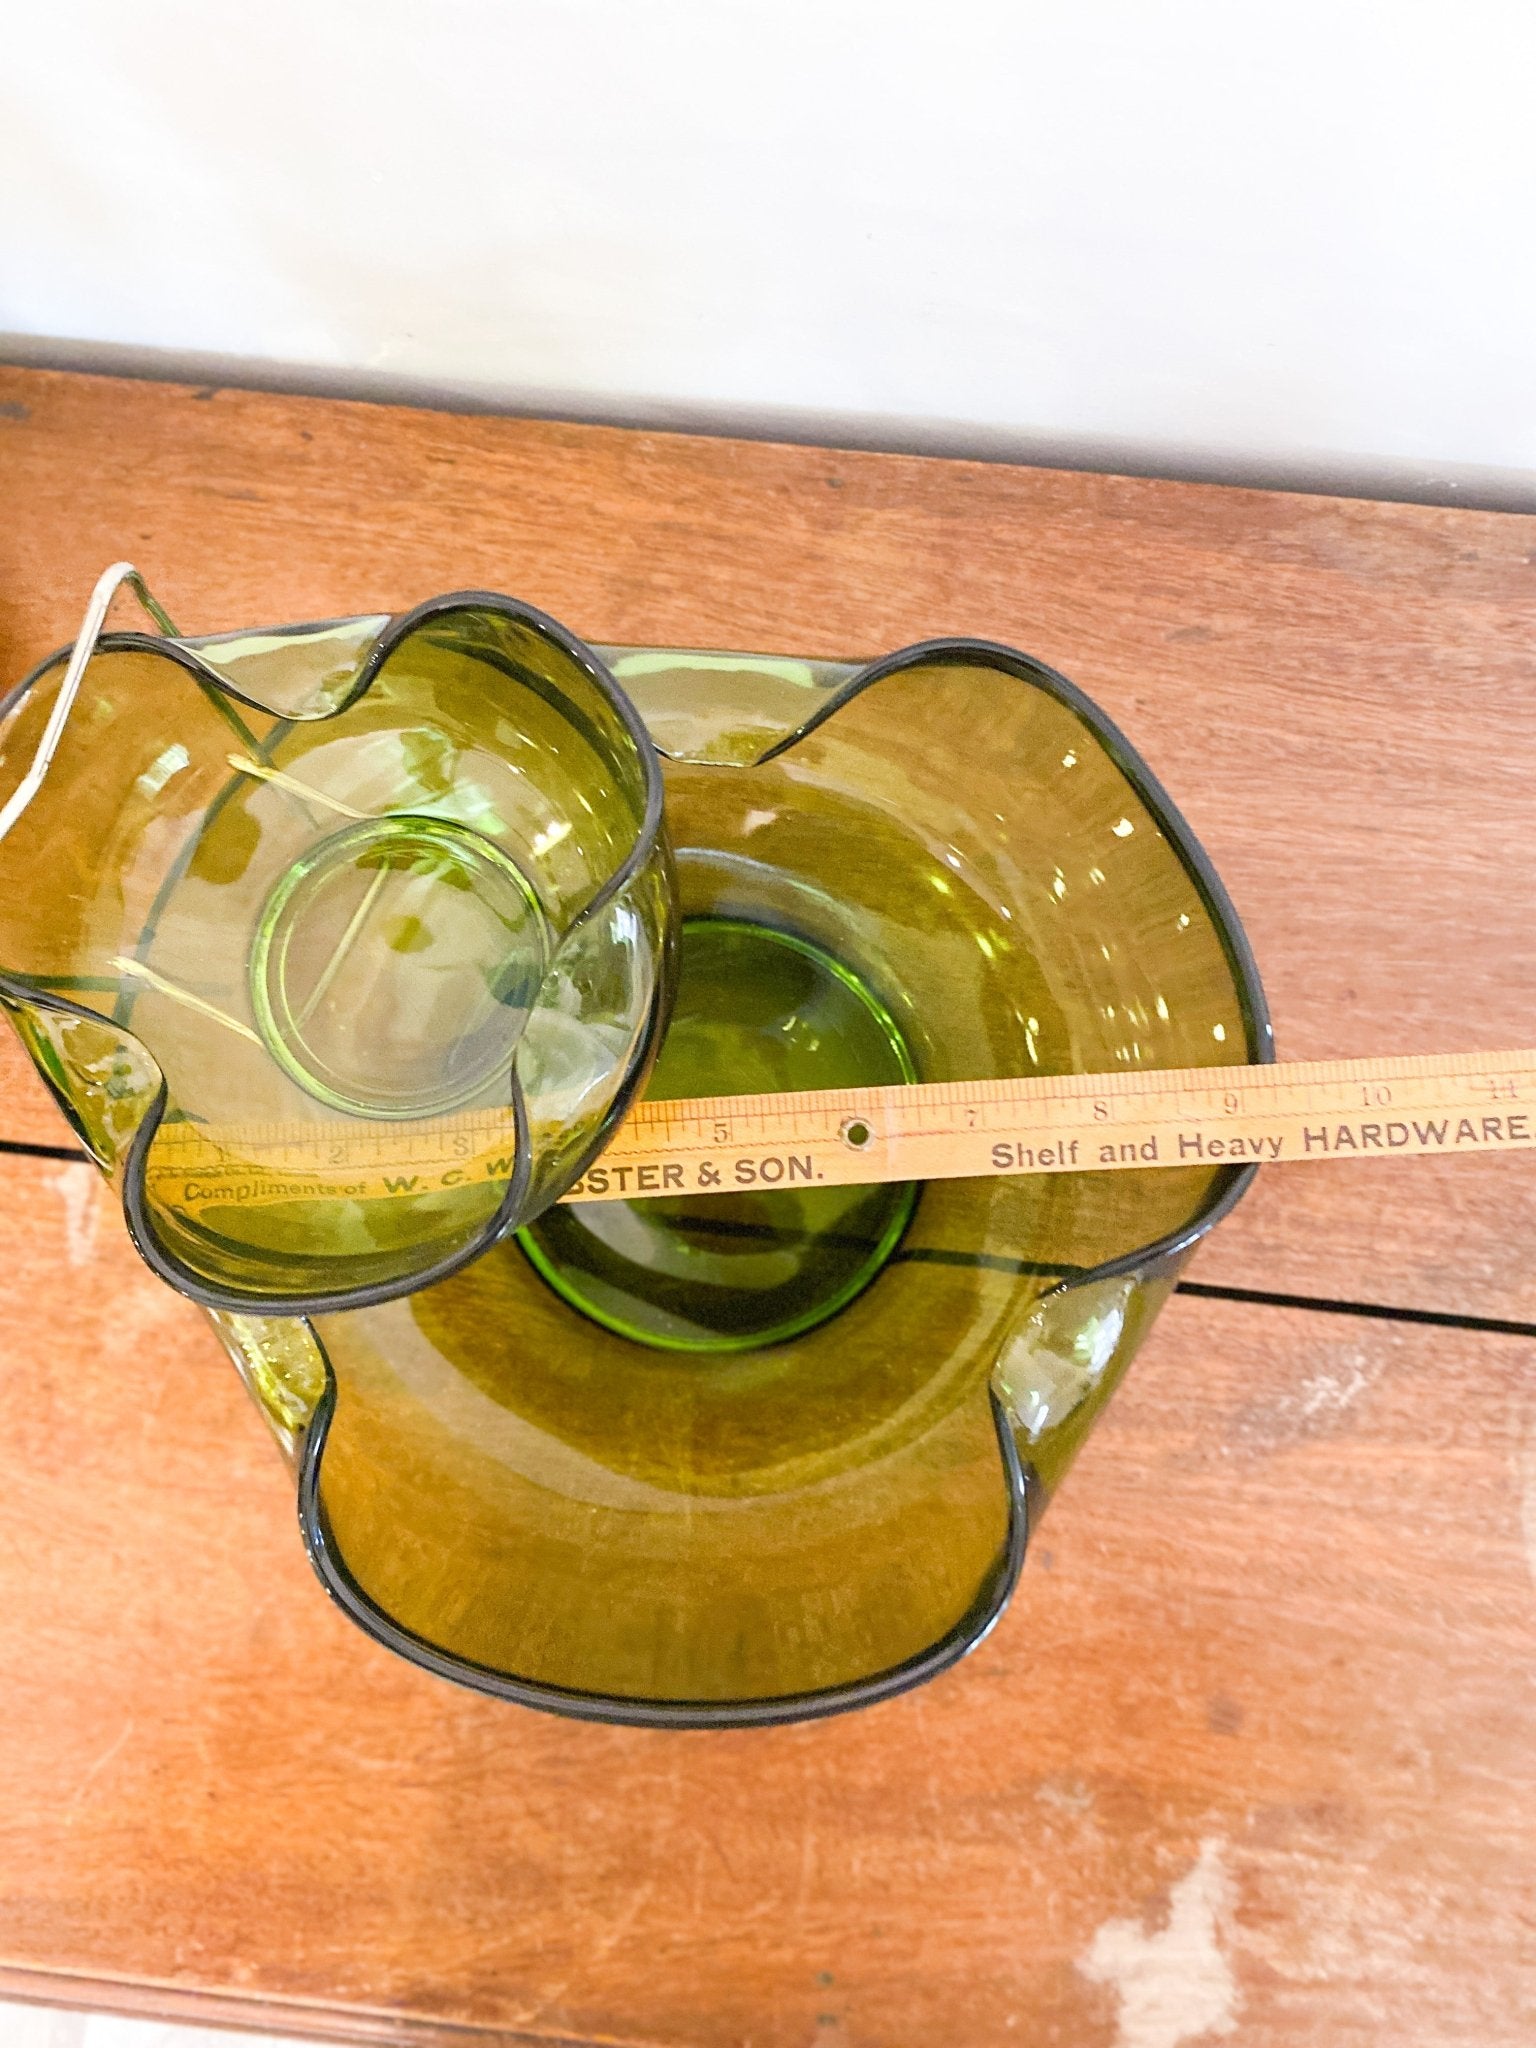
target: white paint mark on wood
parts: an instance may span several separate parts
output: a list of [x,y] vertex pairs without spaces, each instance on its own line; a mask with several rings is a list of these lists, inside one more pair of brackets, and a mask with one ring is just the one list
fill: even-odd
[[63,1808],[63,1817],[67,1823],[72,1823],[80,1804],[96,1780],[111,1763],[129,1740],[135,1724],[131,1716],[114,1740],[93,1760]]
[[1220,1934],[1231,1909],[1231,1884],[1224,1867],[1224,1844],[1212,1837],[1203,1842],[1195,1866],[1170,1890],[1167,1925],[1150,1934],[1134,1919],[1111,1919],[1101,1926],[1079,1968],[1091,1982],[1113,1985],[1121,2000],[1116,2048],[1169,2048],[1235,2032],[1238,1991],[1232,1969],[1220,1945]]
[[1320,1414],[1333,1415],[1345,1412],[1376,1375],[1357,1362],[1349,1366],[1348,1370],[1337,1374],[1319,1373],[1303,1381],[1297,1392],[1298,1412],[1302,1418],[1310,1418]]
[[58,1193],[65,1209],[65,1250],[70,1266],[77,1269],[91,1263],[100,1224],[99,1196],[103,1184],[97,1171],[87,1163],[62,1165],[49,1179]]
[[1089,1812],[1094,1806],[1094,1794],[1090,1786],[1080,1778],[1068,1775],[1058,1775],[1042,1779],[1036,1789],[1036,1797],[1039,1802],[1070,1814],[1079,1815]]

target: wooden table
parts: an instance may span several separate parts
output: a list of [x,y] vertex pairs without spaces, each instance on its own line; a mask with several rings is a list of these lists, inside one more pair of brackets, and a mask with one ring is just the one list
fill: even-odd
[[[285,1471],[201,1319],[135,1263],[109,1195],[86,1166],[25,1150],[66,1141],[40,1090],[8,1050],[0,1088],[0,1201],[8,1245],[0,1319],[0,1992],[370,2040],[815,2048],[937,2043],[1159,2048],[1231,2035],[1247,2048],[1529,2044],[1536,2028],[1536,1765],[1530,1662],[1536,1633],[1536,1171],[1526,1159],[1393,1162],[1272,1172],[1209,1245],[1052,1513],[1010,1614],[955,1674],[886,1706],[821,1726],[673,1736],[562,1723],[457,1691],[389,1657],[330,1609],[302,1558]],[[128,554],[187,631],[401,606],[447,588],[487,584],[534,600],[592,639],[864,655],[950,629],[1005,638],[1065,669],[1141,742],[1233,889],[1266,977],[1286,1057],[1528,1045],[1536,1027],[1536,519],[658,435],[19,371],[0,371],[0,673],[12,677],[72,632],[96,571]]]

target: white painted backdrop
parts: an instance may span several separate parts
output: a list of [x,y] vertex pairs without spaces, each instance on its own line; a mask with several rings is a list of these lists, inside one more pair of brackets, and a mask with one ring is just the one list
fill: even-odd
[[43,0],[7,10],[0,96],[0,355],[162,369],[611,418],[1536,506],[1536,147],[1531,146],[1536,7],[1526,0],[854,0]]

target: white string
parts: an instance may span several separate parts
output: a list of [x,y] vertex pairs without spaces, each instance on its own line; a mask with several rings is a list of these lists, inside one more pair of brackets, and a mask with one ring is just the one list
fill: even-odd
[[267,764],[258,763],[239,753],[231,753],[226,756],[227,763],[239,773],[268,782],[301,799],[331,810],[352,820],[361,822],[373,818],[376,814],[355,809],[338,798],[317,789]]
[[107,963],[122,975],[138,979],[157,992],[214,1020],[261,1048],[264,1043],[256,1032],[242,1022],[148,967],[145,963],[123,956],[112,956]]
[[113,599],[124,582],[131,582],[143,606],[163,632],[174,633],[169,620],[151,599],[135,566],[121,561],[104,571],[94,588],[57,697],[30,767],[0,811],[0,840],[4,839],[35,797],[44,780],[60,742],[89,660],[94,652]]

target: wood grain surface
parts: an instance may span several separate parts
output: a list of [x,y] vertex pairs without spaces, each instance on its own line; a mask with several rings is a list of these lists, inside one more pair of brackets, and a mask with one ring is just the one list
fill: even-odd
[[0,1188],[8,1247],[7,1426],[1,1445],[0,1950],[14,1970],[230,1995],[311,2030],[435,2021],[577,2041],[801,2048],[807,2043],[1046,2042],[1082,2048],[1183,2041],[1145,2018],[1159,2000],[1255,2044],[1525,2044],[1536,2016],[1529,1882],[1536,1809],[1528,1688],[1536,1620],[1521,1503],[1535,1492],[1529,1342],[1218,1303],[1175,1301],[1045,1527],[1016,1604],[959,1671],[898,1702],[819,1727],[685,1737],[566,1724],[461,1693],[390,1657],[330,1609],[299,1553],[288,1477],[199,1316],[140,1268],[90,1167],[14,1161]]
[[[0,1374],[7,1424],[0,1438],[0,1991],[368,2040],[655,2043],[655,2048],[867,2048],[937,2042],[1160,2048],[1227,2036],[1258,2048],[1516,2048],[1536,2032],[1536,1775],[1530,1671],[1536,1628],[1536,1352],[1529,1337],[1223,1300],[1175,1299],[1050,1516],[1012,1611],[958,1671],[904,1700],[823,1726],[673,1736],[565,1724],[462,1694],[389,1657],[329,1608],[300,1554],[289,1478],[202,1320],[135,1262],[109,1193],[84,1164],[0,1153]],[[127,553],[188,631],[396,605],[480,583],[532,598],[590,638],[864,655],[943,630],[1000,636],[1062,667],[1126,727],[1204,838],[1251,931],[1287,1057],[1522,1046],[1536,1027],[1529,931],[1536,876],[1536,522],[1516,518],[0,371],[0,675],[12,677],[72,632],[96,571]],[[1536,1171],[1517,1158],[1275,1171],[1202,1252],[1200,1283],[1535,1322]],[[68,1145],[37,1083],[8,1046],[0,1059],[0,1140]]]

